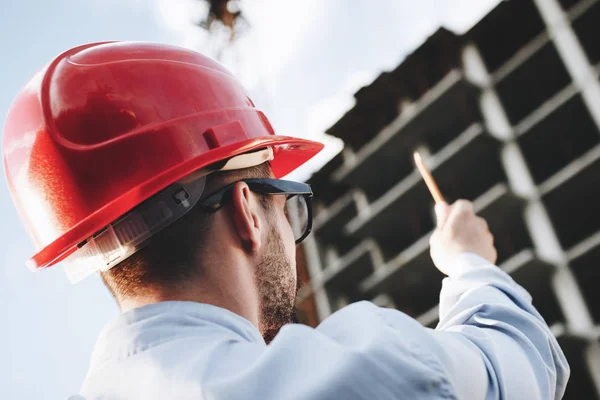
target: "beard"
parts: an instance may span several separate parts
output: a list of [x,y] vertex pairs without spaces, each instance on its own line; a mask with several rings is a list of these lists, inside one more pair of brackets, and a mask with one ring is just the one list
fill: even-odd
[[261,306],[260,315],[260,330],[266,343],[270,343],[282,327],[287,324],[293,322],[294,316],[294,310],[299,284],[296,279],[296,275],[292,268],[291,262],[286,253],[282,237],[272,224],[268,238],[263,258],[257,267],[257,280]]

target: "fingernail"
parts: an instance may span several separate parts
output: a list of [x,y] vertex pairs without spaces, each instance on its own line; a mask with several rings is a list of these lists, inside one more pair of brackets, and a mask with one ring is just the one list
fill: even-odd
[[435,212],[438,217],[440,217],[444,212],[448,206],[446,203],[436,203],[435,208]]

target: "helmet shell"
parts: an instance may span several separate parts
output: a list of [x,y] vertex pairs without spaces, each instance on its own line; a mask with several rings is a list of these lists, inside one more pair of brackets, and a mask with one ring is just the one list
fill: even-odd
[[220,64],[198,53],[186,49],[158,44],[130,42],[111,42],[84,45],[67,51],[56,58],[24,87],[11,106],[3,130],[3,159],[10,192],[20,214],[39,251],[28,263],[34,268],[49,267],[72,253],[79,243],[162,189],[196,170],[237,155],[261,148],[272,147],[275,155],[271,163],[275,177],[285,176],[322,150],[323,144],[307,140],[276,135],[266,116],[256,107],[241,84]]

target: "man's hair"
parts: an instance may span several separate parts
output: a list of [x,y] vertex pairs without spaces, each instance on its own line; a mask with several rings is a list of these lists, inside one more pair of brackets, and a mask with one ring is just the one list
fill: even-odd
[[[108,271],[101,273],[102,280],[116,300],[133,296],[146,294],[154,289],[173,287],[190,279],[199,277],[201,270],[197,265],[202,262],[198,258],[203,252],[213,227],[213,218],[214,214],[195,207],[183,217],[153,236],[145,247]],[[205,192],[203,198],[227,184],[243,179],[254,178],[264,178],[272,176],[270,166],[267,162],[258,166],[237,170],[218,172],[211,174],[207,177]],[[260,196],[261,204],[267,211],[270,207],[270,202],[267,196]]]

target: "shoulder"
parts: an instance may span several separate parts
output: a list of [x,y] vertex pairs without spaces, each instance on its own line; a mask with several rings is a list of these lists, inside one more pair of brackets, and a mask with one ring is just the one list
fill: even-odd
[[418,330],[423,329],[421,325],[412,318],[398,310],[379,307],[372,303],[367,301],[361,301],[345,307],[334,313],[323,321],[316,329],[325,333],[351,329],[354,331],[377,331],[388,328],[394,328],[400,326],[407,328],[411,326]]

